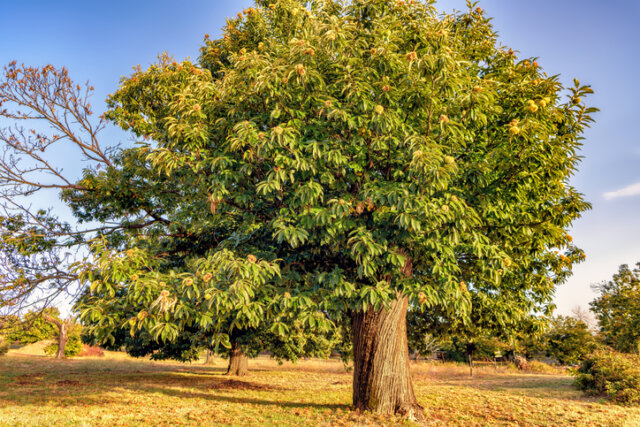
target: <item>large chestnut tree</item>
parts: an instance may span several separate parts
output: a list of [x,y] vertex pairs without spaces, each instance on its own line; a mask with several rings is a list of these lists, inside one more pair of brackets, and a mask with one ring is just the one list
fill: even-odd
[[[127,322],[133,334],[144,329],[158,339],[170,341],[194,325],[212,330],[217,344],[229,345],[229,322],[242,329],[268,322],[272,331],[285,334],[294,320],[305,327],[324,328],[350,324],[354,360],[353,403],[356,408],[419,418],[425,416],[412,388],[407,345],[406,310],[445,306],[463,317],[471,312],[472,300],[506,293],[520,299],[546,297],[584,255],[572,245],[567,228],[589,206],[567,181],[578,165],[582,133],[593,111],[581,99],[592,90],[577,83],[566,91],[556,76],[548,76],[534,59],[519,60],[513,50],[500,45],[485,13],[472,3],[466,13],[440,16],[429,2],[374,0],[331,1],[261,0],[228,22],[220,39],[206,37],[198,63],[174,62],[164,56],[158,63],[123,80],[120,88],[110,99],[109,119],[147,141],[131,151],[148,172],[146,179],[162,182],[143,197],[154,211],[161,211],[170,231],[150,237],[149,231],[129,235],[121,252],[106,244],[94,245],[95,262],[87,266],[84,279],[91,283],[91,293],[83,300],[82,313],[102,339]],[[157,243],[180,240],[188,243],[178,264]],[[508,297],[496,316],[525,315],[521,309],[510,311]],[[206,243],[206,251],[196,255],[187,248]],[[135,316],[122,317],[129,307],[144,307]],[[88,174],[84,186],[103,177]]]

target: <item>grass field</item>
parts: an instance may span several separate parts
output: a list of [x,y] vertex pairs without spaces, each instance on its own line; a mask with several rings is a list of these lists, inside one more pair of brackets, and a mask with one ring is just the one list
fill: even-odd
[[[223,375],[227,362],[217,358],[212,366],[199,363],[154,362],[109,352],[102,358],[80,358],[59,362],[39,355],[38,345],[27,349],[13,350],[0,359],[0,425],[44,425],[48,426],[83,425],[173,425],[392,425],[404,423],[401,419],[351,412],[349,406],[351,399],[351,376],[339,361],[303,360],[294,365],[287,363],[280,365],[266,357],[250,360],[250,375],[243,378],[230,378]],[[604,426],[617,425],[640,426],[640,409],[615,406],[593,398],[585,398],[571,386],[572,378],[560,371],[546,374],[523,374],[501,367],[497,373],[492,367],[478,368],[471,379],[465,366],[420,362],[413,366],[414,385],[420,402],[428,413],[428,425],[509,425],[518,426],[535,425],[554,426],[575,425]]]

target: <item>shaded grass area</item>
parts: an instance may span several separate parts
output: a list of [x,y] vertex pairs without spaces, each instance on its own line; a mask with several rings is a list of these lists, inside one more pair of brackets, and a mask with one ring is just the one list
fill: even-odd
[[[0,425],[261,425],[379,425],[412,424],[398,418],[356,413],[350,410],[351,394],[351,374],[346,372],[341,362],[310,360],[280,365],[266,358],[250,360],[250,375],[241,379],[223,376],[227,362],[217,358],[212,365],[159,362],[131,358],[118,353],[107,353],[107,357],[66,360],[59,363],[49,358],[13,352],[0,359]],[[582,396],[572,385],[572,379],[561,371],[551,374],[525,374],[505,369],[479,368],[471,379],[465,366],[418,363],[413,366],[414,383],[418,399],[427,411],[429,425],[633,425],[640,425],[640,409],[620,407]]]

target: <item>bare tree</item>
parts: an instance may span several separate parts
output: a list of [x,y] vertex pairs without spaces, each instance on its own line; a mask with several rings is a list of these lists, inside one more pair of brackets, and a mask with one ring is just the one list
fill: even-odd
[[591,311],[583,309],[581,306],[577,305],[572,308],[571,313],[572,313],[572,317],[585,323],[589,330],[595,330],[597,323]]
[[[74,301],[82,291],[78,279],[78,267],[87,260],[90,245],[96,237],[103,236],[125,229],[139,229],[166,220],[145,205],[137,217],[117,218],[94,225],[90,221],[83,223],[63,220],[57,210],[65,204],[69,207],[79,199],[93,197],[98,190],[84,180],[60,168],[60,152],[75,151],[84,168],[84,174],[113,169],[114,154],[120,152],[117,146],[105,148],[101,145],[98,135],[105,126],[104,116],[95,117],[89,100],[94,88],[87,83],[82,85],[72,82],[65,68],[57,69],[50,65],[38,68],[17,65],[15,61],[3,68],[4,74],[0,80],[0,126],[0,166],[0,315],[19,314],[29,307],[43,310],[63,298]],[[35,206],[47,199],[46,192],[56,192],[61,205]],[[60,336],[64,338],[63,325],[50,320],[60,328]]]
[[92,230],[74,228],[53,214],[53,207],[34,207],[32,201],[48,190],[58,191],[73,190],[86,192],[92,190],[76,183],[76,177],[66,175],[56,164],[52,151],[71,146],[79,151],[81,160],[89,161],[89,167],[111,166],[109,152],[99,145],[98,134],[104,127],[104,119],[94,120],[89,100],[93,88],[88,83],[83,86],[72,83],[65,68],[59,70],[50,65],[40,68],[18,66],[13,62],[4,68],[4,78],[0,83],[0,118],[10,125],[0,129],[0,309],[5,313],[22,311],[27,307],[35,306],[43,308],[49,306],[59,297],[72,292],[78,278],[73,269],[82,246],[86,243],[85,235]]

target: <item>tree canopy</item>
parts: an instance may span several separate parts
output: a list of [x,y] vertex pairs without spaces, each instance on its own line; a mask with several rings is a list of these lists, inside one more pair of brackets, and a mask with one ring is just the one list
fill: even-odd
[[417,415],[420,411],[412,391],[407,366],[406,311],[438,307],[468,319],[475,301],[500,301],[493,309],[497,323],[547,309],[554,288],[569,276],[572,264],[585,258],[565,230],[589,206],[567,180],[576,170],[582,133],[595,109],[586,107],[582,98],[593,91],[577,82],[566,91],[556,76],[548,76],[534,58],[519,60],[513,50],[499,44],[485,11],[470,3],[467,13],[440,16],[430,2],[374,0],[333,1],[261,0],[228,22],[220,39],[205,38],[198,63],[177,62],[165,56],[146,70],[137,69],[108,100],[107,119],[140,138],[139,145],[112,155],[106,168],[86,170],[82,180],[63,189],[63,198],[80,220],[117,224],[92,245],[93,258],[82,267],[82,280],[90,285],[79,309],[97,337],[107,342],[126,324],[133,335],[144,330],[155,340],[176,341],[184,330],[195,327],[211,332],[212,344],[230,346],[230,333],[268,323],[271,332],[286,335],[295,321],[304,328],[326,330],[350,323],[354,346],[354,404],[357,408]]
[[[98,182],[100,187],[143,162],[157,188],[146,195],[168,218],[168,228],[186,232],[166,239],[172,242],[210,236],[205,252],[189,264],[162,274],[157,270],[171,261],[159,259],[141,236],[119,257],[100,246],[95,247],[113,277],[93,281],[96,292],[113,292],[114,286],[124,286],[129,296],[143,295],[157,312],[188,310],[195,295],[208,307],[239,302],[249,318],[277,302],[312,313],[336,313],[377,307],[403,293],[422,306],[454,301],[458,310],[469,310],[469,287],[488,295],[507,283],[510,290],[519,285],[524,296],[528,289],[551,288],[583,254],[573,246],[565,228],[588,206],[566,180],[575,170],[581,130],[590,117],[580,98],[591,89],[577,85],[563,105],[560,100],[562,88],[556,77],[546,77],[534,60],[517,61],[514,52],[495,45],[495,36],[482,12],[472,9],[466,15],[438,17],[430,5],[383,1],[313,2],[280,1],[270,5],[260,3],[229,22],[222,40],[206,40],[199,65],[166,60],[133,74],[110,99],[109,119],[151,141],[127,153],[121,170],[89,175],[81,183]],[[188,313],[174,319],[179,325],[204,315]],[[269,297],[254,298],[253,292],[271,287]],[[173,331],[167,322],[159,330]],[[125,285],[134,276],[136,286]],[[130,203],[140,196],[122,198]],[[109,198],[107,206],[119,203]]]

